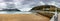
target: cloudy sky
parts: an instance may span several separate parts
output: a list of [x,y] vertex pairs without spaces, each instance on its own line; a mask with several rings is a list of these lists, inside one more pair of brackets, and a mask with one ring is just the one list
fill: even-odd
[[[5,8],[7,8],[8,4],[7,6],[7,2],[9,4],[15,4],[14,7],[15,8],[16,8],[22,11],[27,11],[34,7],[34,6],[45,5],[45,4],[50,5],[54,5],[60,8],[60,0],[0,0],[0,9]],[[13,6],[12,5],[12,7],[13,7]]]

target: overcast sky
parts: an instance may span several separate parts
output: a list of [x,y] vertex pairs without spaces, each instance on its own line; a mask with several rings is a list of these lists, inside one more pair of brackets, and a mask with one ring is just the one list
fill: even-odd
[[45,5],[45,4],[50,5],[54,5],[60,8],[60,0],[0,0],[0,10],[2,8],[6,8],[7,6],[6,2],[7,3],[11,4],[15,4],[15,8],[17,8],[23,11],[27,11],[34,7],[34,6]]

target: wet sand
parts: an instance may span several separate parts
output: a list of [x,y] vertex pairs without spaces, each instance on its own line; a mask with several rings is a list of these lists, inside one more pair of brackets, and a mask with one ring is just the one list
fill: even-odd
[[0,21],[50,21],[50,19],[46,17],[41,15],[29,14],[0,14]]

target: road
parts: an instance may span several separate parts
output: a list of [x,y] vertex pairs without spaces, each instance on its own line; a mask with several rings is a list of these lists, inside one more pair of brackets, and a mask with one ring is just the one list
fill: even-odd
[[60,21],[60,12],[58,15],[58,21]]

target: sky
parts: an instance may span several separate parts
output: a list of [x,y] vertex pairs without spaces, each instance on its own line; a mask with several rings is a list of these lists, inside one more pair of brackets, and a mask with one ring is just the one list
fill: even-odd
[[58,7],[59,9],[60,7],[60,0],[0,0],[0,10],[3,8],[7,8],[8,4],[7,6],[7,2],[9,4],[16,4],[14,5],[15,7],[13,8],[16,8],[22,11],[28,11],[32,9],[32,8],[36,6],[45,5],[45,4],[48,5],[54,5]]

